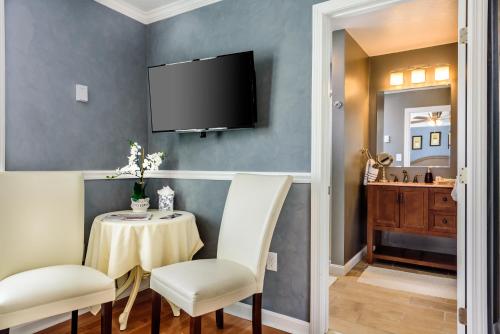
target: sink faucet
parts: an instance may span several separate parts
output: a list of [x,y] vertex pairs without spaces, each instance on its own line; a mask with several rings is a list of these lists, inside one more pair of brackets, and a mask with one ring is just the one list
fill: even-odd
[[403,181],[404,183],[408,183],[409,181],[408,171],[406,170],[402,170],[403,176]]

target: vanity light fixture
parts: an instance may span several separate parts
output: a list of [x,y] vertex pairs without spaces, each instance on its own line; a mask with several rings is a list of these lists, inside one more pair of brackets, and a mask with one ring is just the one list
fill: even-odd
[[426,73],[425,69],[415,69],[411,71],[411,81],[413,84],[424,83],[426,80]]
[[403,72],[394,72],[390,73],[390,85],[393,86],[399,86],[404,84],[404,76]]
[[437,66],[435,69],[435,81],[440,81],[449,80],[450,77],[449,72],[449,66],[447,65],[445,66]]

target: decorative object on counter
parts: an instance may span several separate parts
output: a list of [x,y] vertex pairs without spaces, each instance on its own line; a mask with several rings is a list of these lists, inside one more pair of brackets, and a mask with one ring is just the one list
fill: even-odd
[[404,183],[408,183],[409,181],[408,171],[406,170],[402,170],[403,176],[403,181]]
[[426,174],[425,173],[425,178],[424,182],[427,183],[433,183],[433,175],[430,168],[428,168]]
[[390,176],[393,176],[393,182],[399,182],[399,180],[398,176],[394,174],[390,174]]
[[163,152],[159,152],[145,155],[144,150],[137,142],[129,141],[130,149],[130,153],[128,159],[128,165],[125,166],[116,170],[116,174],[111,176],[107,176],[108,179],[113,179],[123,175],[131,175],[138,178],[134,185],[133,192],[131,199],[131,207],[134,212],[146,212],[149,207],[149,199],[145,193],[146,183],[144,180],[144,175],[145,171],[157,171],[164,159],[165,155]]
[[413,183],[419,183],[418,177],[423,175],[419,174],[416,174],[413,179]]
[[379,181],[380,182],[389,182],[389,181],[386,176],[386,168],[390,166],[393,163],[394,159],[392,155],[386,152],[383,152],[378,154],[376,160],[378,165],[381,166],[382,170],[382,175]]
[[454,185],[456,183],[456,179],[445,178],[440,176],[436,176],[434,184],[445,185]]
[[441,146],[441,133],[440,131],[430,132],[430,146]]
[[158,195],[158,201],[159,199],[158,207],[159,211],[167,212],[168,213],[172,213],[174,209],[174,200],[175,192],[168,186],[167,186],[157,191]]
[[377,179],[379,172],[378,166],[375,160],[367,148],[362,148],[361,153],[365,155],[367,159],[364,177],[363,184],[367,186],[368,182],[373,182]]

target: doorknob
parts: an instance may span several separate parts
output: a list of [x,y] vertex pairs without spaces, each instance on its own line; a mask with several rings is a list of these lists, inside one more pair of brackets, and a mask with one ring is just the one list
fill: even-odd
[[337,109],[341,109],[343,106],[344,105],[342,101],[337,101],[339,100],[335,101],[334,102],[333,106]]

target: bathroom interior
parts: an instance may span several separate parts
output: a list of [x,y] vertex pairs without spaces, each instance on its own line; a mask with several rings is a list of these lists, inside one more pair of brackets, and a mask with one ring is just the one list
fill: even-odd
[[418,0],[390,6],[368,12],[342,16],[336,19],[332,39],[331,84],[332,178],[330,256],[330,328],[341,333],[457,333],[456,287],[457,267],[457,206],[454,188],[457,174],[457,133],[458,45],[457,2],[450,0],[431,1]]

